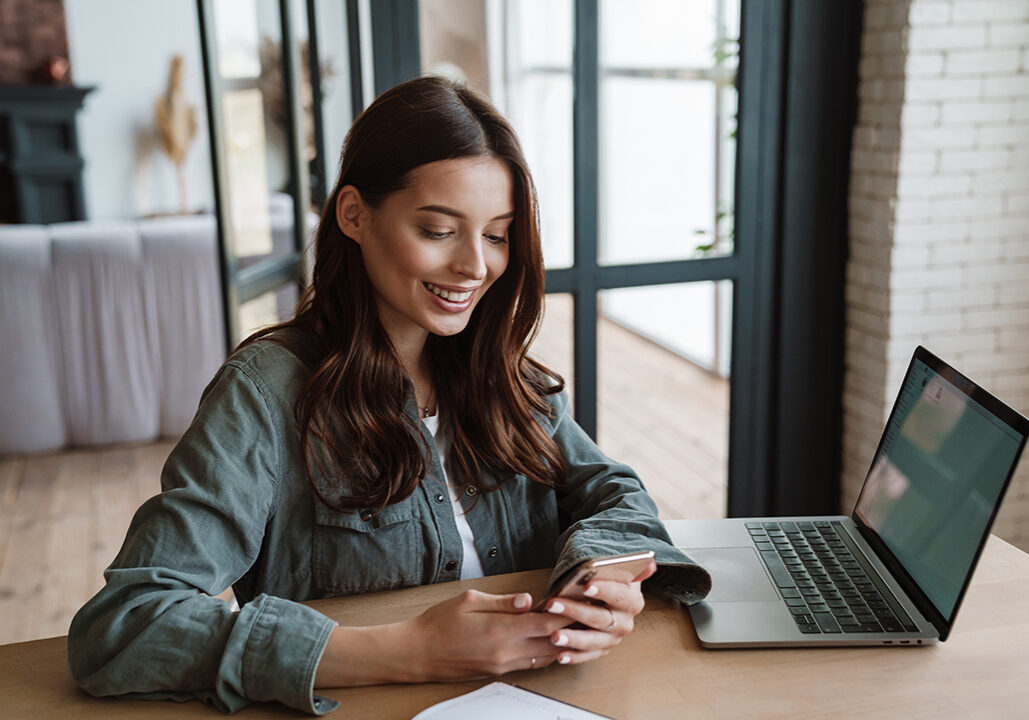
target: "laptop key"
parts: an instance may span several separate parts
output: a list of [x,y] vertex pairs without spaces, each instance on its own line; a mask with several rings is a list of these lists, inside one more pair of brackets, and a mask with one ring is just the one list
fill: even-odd
[[808,609],[804,605],[796,607],[790,607],[789,610],[795,617],[798,622],[802,622],[799,618],[808,616]]
[[796,587],[795,583],[776,553],[769,551],[762,551],[760,554],[766,566],[772,575],[777,586],[781,588]]
[[806,625],[798,625],[798,629],[805,634],[820,634],[821,632],[818,625],[812,624]]
[[900,622],[895,618],[880,618],[881,625],[886,632],[902,632],[904,629]]
[[844,633],[863,633],[878,632],[878,630],[869,629],[869,626],[862,624],[856,625],[847,625],[841,626]]
[[840,627],[833,615],[828,612],[813,612],[815,619],[820,629],[824,633],[840,633],[841,631]]
[[788,606],[793,607],[802,607],[806,605],[804,598],[786,598],[785,601]]
[[784,598],[797,598],[801,597],[801,591],[795,588],[784,588],[779,590]]

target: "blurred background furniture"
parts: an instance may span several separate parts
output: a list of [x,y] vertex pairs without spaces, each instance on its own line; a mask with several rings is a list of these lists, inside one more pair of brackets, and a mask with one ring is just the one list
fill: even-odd
[[83,161],[80,151],[75,119],[85,97],[94,88],[28,86],[0,86],[0,223],[51,223],[86,219],[82,179]]
[[0,356],[0,377],[18,379],[0,384],[0,454],[56,450],[66,445],[92,445],[138,441],[181,434],[193,416],[202,390],[225,357],[225,348],[214,217],[184,216],[134,221],[60,223],[52,225],[0,226],[0,337],[5,338]]

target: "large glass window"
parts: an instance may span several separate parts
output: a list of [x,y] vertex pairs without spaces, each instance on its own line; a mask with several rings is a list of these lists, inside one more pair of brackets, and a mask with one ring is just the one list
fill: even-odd
[[[713,296],[731,304],[732,283],[725,281],[640,287],[601,291],[598,324],[598,356],[599,445],[609,455],[633,467],[640,474],[664,519],[724,516],[727,503],[729,382],[723,375],[706,369],[728,361],[728,341],[721,338],[712,313],[697,313]],[[630,324],[619,319],[623,314],[633,318]]]
[[[576,407],[592,401],[599,445],[607,453],[640,471],[665,517],[716,516],[726,513],[732,281],[715,269],[706,281],[672,281],[657,264],[733,255],[731,212],[738,1],[609,0],[583,5],[567,0],[421,0],[419,18],[423,70],[458,78],[489,94],[518,131],[538,188],[548,287],[561,291],[548,296],[544,324],[533,353],[563,375],[576,394]],[[576,89],[582,64],[593,62],[597,72],[596,103],[587,107]],[[585,155],[596,159],[597,190],[577,193],[575,168]],[[577,222],[587,213],[595,213],[598,237],[576,237]],[[599,52],[590,61],[574,34],[585,30]],[[595,138],[575,120],[575,112],[592,114],[597,131]],[[596,368],[596,387],[589,377],[574,377],[585,366]]]
[[733,164],[737,14],[736,3],[713,0],[682,2],[675,0],[603,0],[600,4],[600,193],[601,262],[605,264],[635,263],[730,254],[732,250],[730,212]]

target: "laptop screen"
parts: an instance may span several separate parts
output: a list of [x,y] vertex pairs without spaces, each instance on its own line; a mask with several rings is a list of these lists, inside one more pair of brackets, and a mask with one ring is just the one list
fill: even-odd
[[975,398],[988,395],[953,370],[946,377],[935,371],[916,353],[854,511],[863,523],[873,529],[944,618],[950,621],[1022,446],[1024,437]]

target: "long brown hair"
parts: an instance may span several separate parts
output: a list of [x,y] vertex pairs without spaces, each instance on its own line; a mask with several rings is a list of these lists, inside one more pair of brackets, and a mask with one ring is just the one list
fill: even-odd
[[549,486],[560,484],[566,467],[558,446],[539,421],[552,413],[545,396],[563,389],[562,378],[526,355],[541,318],[544,276],[535,188],[518,140],[510,124],[486,99],[462,85],[437,77],[424,77],[404,83],[384,93],[358,117],[344,141],[339,178],[323,210],[316,237],[313,282],[302,297],[295,319],[256,333],[245,342],[267,337],[288,346],[313,369],[295,407],[308,478],[323,500],[339,510],[382,507],[409,497],[428,473],[430,452],[416,421],[406,409],[412,392],[390,340],[379,321],[373,292],[357,243],[343,234],[336,220],[336,201],[343,186],[354,185],[373,209],[409,182],[411,171],[429,162],[481,155],[502,160],[512,173],[515,216],[509,228],[509,261],[506,269],[480,301],[465,330],[452,337],[430,336],[426,344],[443,423],[451,439],[450,472],[457,482],[489,490],[496,486],[486,478],[513,472]]

